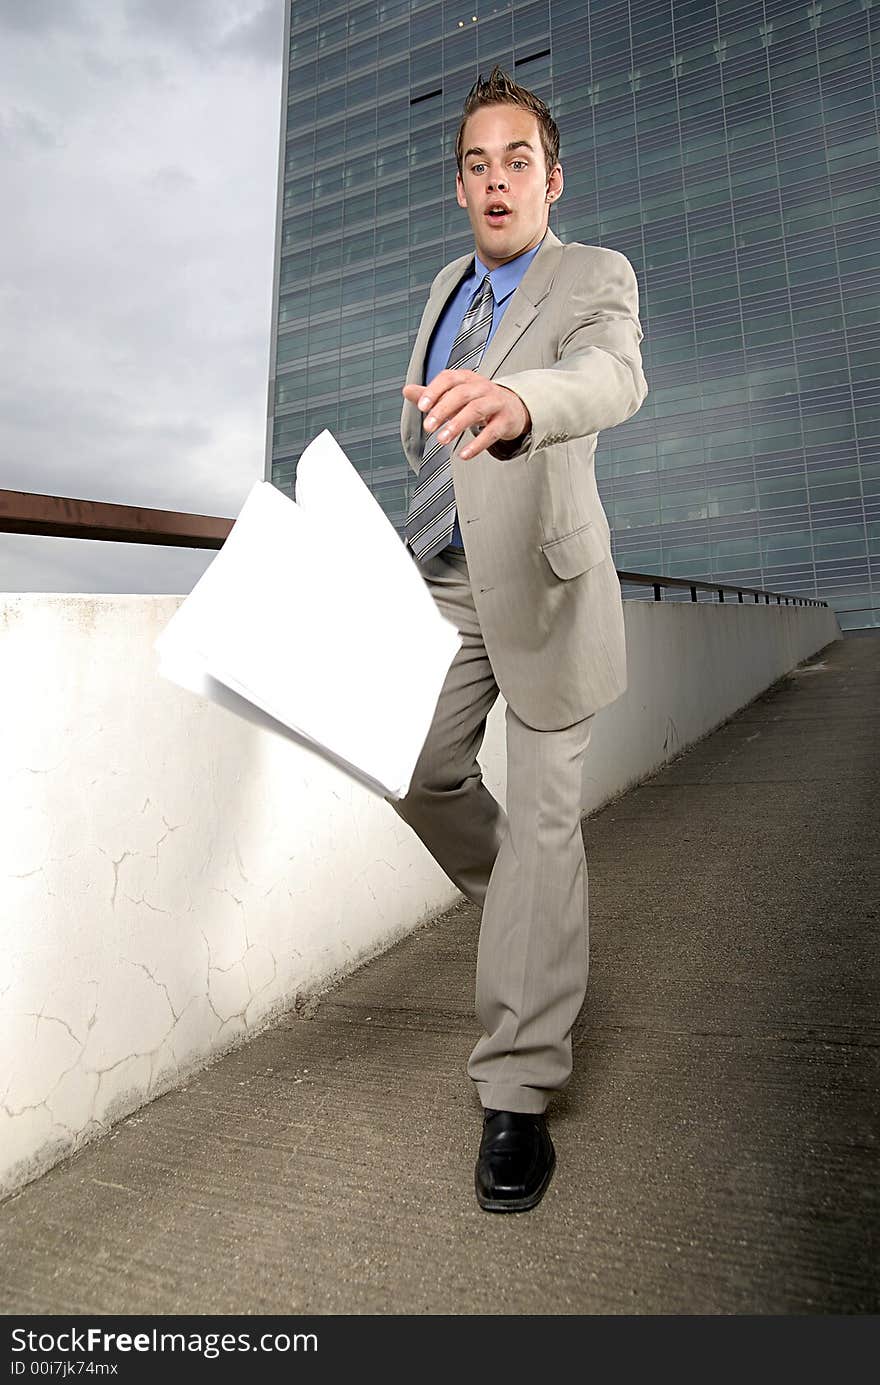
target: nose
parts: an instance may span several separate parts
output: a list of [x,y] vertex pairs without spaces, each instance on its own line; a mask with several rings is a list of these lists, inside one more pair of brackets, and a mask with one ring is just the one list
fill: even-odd
[[488,185],[488,189],[502,191],[506,189],[508,185],[506,180],[503,175],[499,175],[494,178],[490,178]]

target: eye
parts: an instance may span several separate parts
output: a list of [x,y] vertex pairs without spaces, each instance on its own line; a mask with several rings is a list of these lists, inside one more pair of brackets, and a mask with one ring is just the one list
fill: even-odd
[[475,164],[471,166],[471,172],[475,174],[479,174],[485,167],[485,165],[480,163],[481,164]]
[[519,159],[513,161],[513,167],[524,168],[528,166],[526,160]]

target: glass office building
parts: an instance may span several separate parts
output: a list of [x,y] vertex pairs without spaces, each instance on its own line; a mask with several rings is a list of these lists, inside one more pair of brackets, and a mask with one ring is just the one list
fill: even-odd
[[[596,473],[619,569],[728,581],[824,598],[837,608],[843,628],[880,625],[880,174],[877,93],[880,82],[880,0],[544,0],[485,4],[462,0],[293,0],[285,33],[289,56],[282,125],[267,476],[291,494],[300,450],[323,427],[331,428],[401,535],[411,478],[399,444],[400,389],[430,280],[444,262],[473,248],[467,218],[454,198],[454,143],[462,102],[477,73],[499,63],[548,102],[560,126],[565,191],[550,220],[560,238],[610,246],[627,254],[638,276],[648,399],[634,418],[600,436]],[[628,598],[652,592],[624,586]]]

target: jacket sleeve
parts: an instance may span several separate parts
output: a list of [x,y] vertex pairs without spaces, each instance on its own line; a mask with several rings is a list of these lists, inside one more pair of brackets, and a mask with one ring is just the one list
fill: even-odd
[[593,434],[623,422],[637,411],[649,391],[643,372],[640,349],[643,334],[638,315],[638,283],[631,263],[621,252],[593,246],[574,277],[566,277],[563,301],[557,309],[559,327],[557,361],[549,367],[495,377],[495,382],[518,394],[531,415],[531,430],[517,445],[496,443],[489,452],[502,460],[531,459],[544,447]]

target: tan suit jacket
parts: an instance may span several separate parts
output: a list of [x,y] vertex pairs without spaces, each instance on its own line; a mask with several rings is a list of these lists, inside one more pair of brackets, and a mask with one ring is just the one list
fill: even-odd
[[[487,652],[500,690],[520,720],[537,730],[557,730],[582,720],[618,697],[627,687],[625,635],[621,591],[611,554],[609,525],[596,486],[594,463],[598,432],[632,417],[648,394],[641,361],[637,279],[628,258],[613,249],[562,242],[548,229],[480,362],[479,372],[518,393],[531,414],[532,429],[516,452],[500,445],[469,460],[457,454],[475,432],[469,429],[456,440],[452,456],[453,481],[474,600]],[[444,305],[474,260],[467,254],[444,267],[433,281],[410,361],[406,383],[425,383],[426,348]],[[418,474],[423,452],[423,416],[414,404],[404,401],[400,434],[410,467]]]

